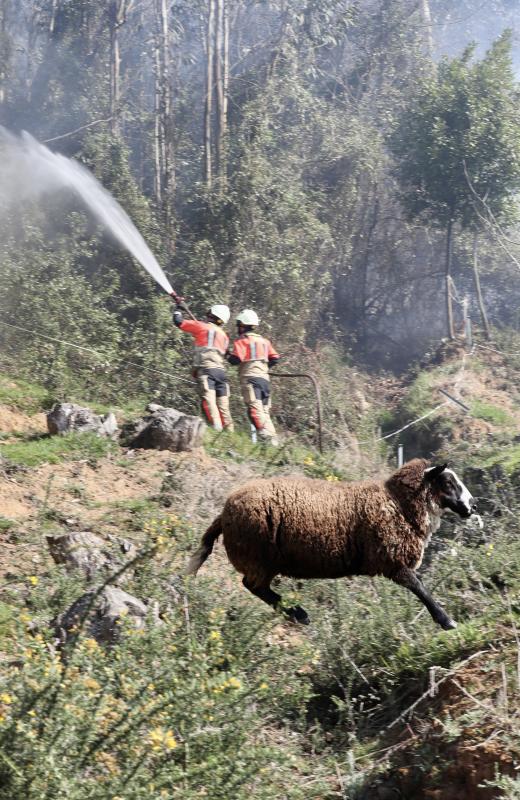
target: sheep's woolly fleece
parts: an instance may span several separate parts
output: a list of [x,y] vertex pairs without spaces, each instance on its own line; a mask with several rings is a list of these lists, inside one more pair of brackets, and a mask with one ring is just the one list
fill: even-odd
[[331,578],[354,574],[393,576],[397,570],[405,566],[413,570],[420,564],[431,531],[432,521],[440,515],[430,490],[423,480],[427,461],[416,458],[393,474],[384,484],[372,481],[332,484],[325,481],[297,478],[258,479],[247,484],[230,495],[221,514],[219,525],[216,519],[213,529],[221,528],[228,557],[237,570],[246,576],[253,585],[263,585],[277,574],[301,578]]

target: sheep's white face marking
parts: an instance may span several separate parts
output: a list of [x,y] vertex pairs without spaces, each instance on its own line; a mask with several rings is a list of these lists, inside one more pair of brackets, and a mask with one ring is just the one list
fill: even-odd
[[476,507],[476,502],[467,488],[453,470],[446,468],[446,465],[441,467],[433,467],[425,470],[425,480],[431,483],[432,491],[438,502],[441,509],[448,509],[467,519],[475,513]]

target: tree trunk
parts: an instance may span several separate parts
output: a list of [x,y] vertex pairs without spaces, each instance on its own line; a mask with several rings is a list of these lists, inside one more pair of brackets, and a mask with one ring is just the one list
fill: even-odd
[[58,9],[58,0],[52,0],[51,7],[51,13],[49,23],[49,32],[51,35],[54,34],[56,23],[56,17]]
[[162,208],[162,163],[163,165],[162,153],[161,108],[160,63],[159,44],[156,36],[154,44],[154,193],[156,202],[158,207]]
[[111,121],[110,125],[112,134],[117,135],[119,131],[120,95],[120,69],[121,59],[120,54],[119,31],[120,27],[124,24],[126,12],[127,0],[112,0],[108,9],[110,36],[110,113]]
[[215,82],[217,107],[216,118],[217,131],[216,136],[216,168],[219,179],[219,190],[221,194],[224,192],[226,179],[227,114],[227,94],[229,78],[229,61],[228,57],[229,27],[226,0],[217,0],[216,13],[215,55]]
[[448,223],[446,233],[446,249],[445,272],[446,315],[447,317],[447,330],[449,338],[453,340],[455,337],[452,302],[451,274],[452,256],[453,223],[451,219]]
[[204,114],[204,176],[207,189],[211,189],[212,183],[212,127],[213,73],[214,51],[215,4],[215,0],[208,0],[207,40],[206,55],[207,59],[206,70],[206,92]]
[[424,25],[424,40],[427,53],[429,59],[433,57],[434,44],[433,35],[432,18],[429,0],[420,0],[419,3],[423,27]]
[[166,0],[155,0],[156,24],[156,61],[155,65],[156,95],[156,132],[160,188],[159,197],[163,208],[165,225],[170,249],[173,242],[173,200],[175,175],[174,170],[174,151],[172,113],[170,57],[169,49],[170,43],[168,8]]
[[480,281],[478,259],[478,233],[475,231],[473,242],[473,273],[476,292],[482,323],[485,333],[486,339],[490,341],[491,337],[489,324],[482,295]]
[[6,95],[7,69],[9,55],[9,51],[7,37],[7,22],[8,0],[0,0],[0,107],[5,103]]

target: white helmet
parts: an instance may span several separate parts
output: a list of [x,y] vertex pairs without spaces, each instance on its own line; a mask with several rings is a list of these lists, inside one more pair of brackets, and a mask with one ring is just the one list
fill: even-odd
[[239,313],[236,319],[237,322],[242,324],[246,326],[257,326],[260,321],[255,311],[251,309],[245,309]]
[[230,308],[226,305],[221,305],[217,304],[210,307],[209,313],[218,319],[222,321],[223,324],[225,324],[229,321],[230,317]]

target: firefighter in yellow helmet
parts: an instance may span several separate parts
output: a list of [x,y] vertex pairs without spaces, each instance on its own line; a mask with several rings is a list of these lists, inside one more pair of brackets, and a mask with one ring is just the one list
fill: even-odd
[[212,306],[207,313],[205,321],[184,319],[180,307],[175,310],[173,316],[174,324],[181,330],[192,335],[195,347],[194,366],[193,373],[198,383],[202,409],[210,425],[216,430],[235,430],[229,407],[229,382],[226,371],[225,355],[229,346],[229,338],[222,328],[229,321],[230,313],[228,306],[217,304]]
[[276,446],[278,443],[276,431],[270,416],[271,400],[271,390],[269,374],[269,368],[275,365],[280,357],[269,340],[256,332],[259,321],[258,315],[251,309],[244,309],[236,318],[238,333],[238,338],[234,341],[232,350],[227,357],[230,364],[238,366],[241,389],[243,398],[246,404],[249,418],[256,429],[259,438]]

